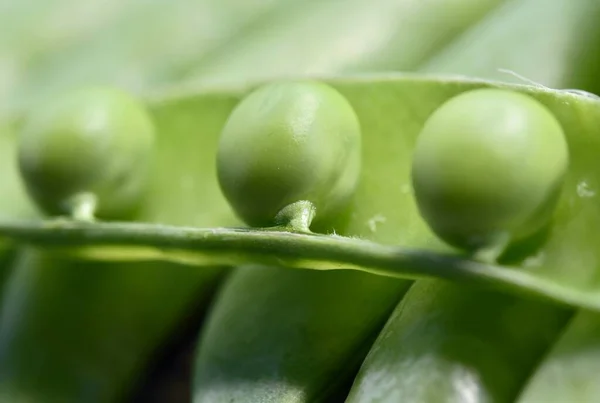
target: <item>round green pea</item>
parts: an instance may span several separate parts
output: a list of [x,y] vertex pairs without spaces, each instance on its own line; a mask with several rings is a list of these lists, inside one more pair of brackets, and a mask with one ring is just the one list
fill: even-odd
[[417,139],[412,168],[412,182],[419,211],[432,230],[446,242],[459,248],[476,249],[488,247],[497,242],[522,240],[536,233],[549,223],[560,193],[569,164],[568,146],[561,125],[548,109],[530,96],[502,89],[479,89],[460,94],[441,105],[427,120]]
[[315,222],[322,221],[336,214],[347,205],[353,195],[359,179],[361,160],[361,138],[359,121],[349,102],[338,92],[326,84],[310,81],[293,81],[267,84],[253,91],[242,100],[232,112],[223,129],[218,146],[217,161],[218,179],[223,193],[238,216],[251,226],[263,226],[272,225],[276,216],[284,207],[299,201],[310,201],[316,209]]
[[[149,115],[138,101],[126,93],[113,88],[88,88],[57,99],[33,112],[24,126],[18,142],[18,159],[20,171],[29,194],[42,210],[51,215],[68,215],[87,214],[103,218],[121,218],[130,214],[139,204],[148,177],[154,138],[154,128]],[[77,211],[85,208],[92,211]]]

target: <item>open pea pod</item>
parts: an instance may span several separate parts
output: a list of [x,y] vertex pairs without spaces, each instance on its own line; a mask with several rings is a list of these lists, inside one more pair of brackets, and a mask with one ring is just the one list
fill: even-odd
[[[481,66],[480,60],[482,59],[481,54],[475,46],[475,51],[470,45],[471,43],[470,38],[473,36],[480,36],[484,32],[485,35],[485,28],[488,28],[493,25],[488,22],[493,21],[498,21],[503,19],[508,14],[510,14],[510,9],[516,9],[524,5],[530,10],[531,18],[524,18],[527,26],[532,30],[537,31],[537,23],[544,24],[552,26],[552,33],[558,37],[573,40],[573,35],[565,34],[562,30],[562,25],[553,23],[554,20],[550,17],[557,15],[556,13],[553,14],[552,10],[561,12],[559,8],[566,6],[565,10],[570,12],[565,14],[574,14],[578,9],[582,9],[586,6],[583,6],[584,2],[580,3],[576,6],[573,6],[572,2],[568,0],[564,1],[555,1],[549,5],[547,1],[541,0],[543,1],[535,1],[503,2],[507,5],[499,12],[489,13],[490,17],[483,24],[479,24],[479,29],[474,29],[463,36],[464,41],[460,40],[456,41],[455,46],[448,46],[448,52],[442,52],[442,57],[432,57],[432,63],[428,63],[429,51],[430,49],[423,45],[423,36],[419,36],[420,40],[410,42],[415,44],[414,49],[416,51],[411,53],[417,56],[415,62],[410,60],[406,67],[411,68],[419,67],[414,64],[419,64],[426,67],[433,66],[429,71],[435,71],[439,70],[439,63],[435,63],[441,60],[444,67],[448,66],[447,59],[454,61],[458,60],[459,66],[453,70],[458,69],[460,73],[465,71],[463,57],[456,57],[456,53],[466,49],[465,54],[470,52],[474,55],[477,62],[472,64],[475,66],[475,70],[477,74],[482,74],[489,75],[491,71],[483,69]],[[573,292],[569,287],[552,287],[557,284],[551,280],[550,285],[546,282],[540,282],[538,277],[524,276],[519,273],[504,270],[502,271],[486,270],[490,268],[483,265],[474,265],[469,262],[452,260],[451,267],[459,266],[459,270],[451,270],[449,275],[440,271],[435,258],[430,259],[429,255],[425,254],[425,258],[423,260],[421,255],[414,256],[409,254],[409,261],[413,261],[416,256],[416,261],[421,263],[415,265],[415,267],[433,267],[433,271],[426,274],[427,275],[446,275],[455,278],[464,278],[465,276],[460,273],[472,271],[476,273],[473,274],[466,273],[466,277],[473,279],[484,279],[485,282],[489,284],[497,284],[499,280],[500,284],[506,284],[506,277],[508,277],[509,288],[516,286],[522,290],[533,290],[533,293],[539,293],[540,285],[542,289],[542,294],[549,295],[556,299],[574,303],[580,303],[584,306],[593,301],[589,294],[587,296],[583,295],[578,291]],[[516,64],[516,70],[520,72],[536,78],[537,79],[541,76],[543,82],[545,82],[543,79],[548,77],[553,78],[557,75],[562,74],[562,71],[557,71],[561,69],[552,68],[555,66],[546,66],[543,70],[545,74],[541,74],[537,61],[532,71],[530,70],[531,66],[526,66],[525,70],[521,64],[521,60],[525,60],[526,65],[528,60],[537,60],[541,58],[546,58],[545,55],[541,57],[515,58],[519,61],[512,60],[512,63]],[[510,41],[510,54],[513,55],[517,54],[514,49],[516,45],[520,45],[522,51],[524,48],[528,55],[530,55],[531,49],[528,45],[530,40],[535,41],[535,38],[542,38],[546,39],[550,36],[544,35],[528,35],[519,29],[513,29],[507,30],[504,24],[496,24],[497,27],[501,27],[502,35],[503,38],[504,33],[508,31],[514,32],[518,37],[517,43]],[[368,14],[379,18],[369,18],[373,23],[375,25],[387,27],[403,27],[410,24],[399,24],[394,21],[393,18],[387,19],[387,24],[382,24],[382,19],[378,17],[377,14],[383,9],[384,13],[379,15],[386,17],[393,14],[391,8],[396,4],[401,4],[398,2],[382,2],[381,4],[386,3],[390,5],[390,10],[379,7],[365,7],[365,12],[372,12]],[[227,49],[223,53],[225,57],[221,59],[217,58],[217,61],[222,63],[211,63],[220,67],[226,66],[225,72],[225,76],[230,75],[230,77],[237,79],[241,78],[238,72],[246,72],[247,70],[245,63],[231,63],[231,59],[229,49]],[[342,52],[338,55],[333,52],[327,52],[332,54],[329,54],[325,57],[320,58],[321,63],[320,67],[327,71],[330,71],[327,69],[335,69],[339,66],[344,67],[347,65],[353,66],[353,57],[355,57],[355,53],[353,51],[349,56],[349,60],[344,60],[341,62],[337,59],[342,58],[346,55]],[[488,11],[492,5],[500,4],[501,2],[496,2],[492,1],[488,2],[481,2],[479,1],[466,6],[465,9],[470,10],[474,10],[481,4],[482,6],[477,11],[473,13],[476,17],[480,11]],[[272,52],[274,49],[279,56],[284,49],[294,49],[291,51],[296,53],[296,57],[303,52],[297,53],[297,47],[290,47],[288,37],[284,35],[271,35],[271,37],[280,37],[285,39],[281,42],[285,45],[282,49],[278,49],[277,46],[271,47],[271,50],[265,53]],[[89,53],[85,54],[85,58],[79,60],[84,60],[87,66],[92,66],[90,70],[102,70],[96,62],[99,57],[87,57],[91,52],[93,56],[101,56],[103,52],[94,52],[93,50]],[[288,59],[293,61],[293,68],[298,68],[301,72],[305,62],[308,61],[312,64],[317,64],[318,67],[320,63],[315,63],[314,58],[306,57],[300,57],[300,59],[293,59],[295,58]],[[60,68],[56,71],[60,71],[64,67],[71,67],[72,71],[77,70],[77,67],[73,68],[73,61],[70,57],[60,61],[62,63],[54,63]],[[28,88],[33,90],[28,91],[31,95],[35,93],[37,95],[39,91],[39,83],[35,80],[25,80],[28,84]],[[553,52],[562,54],[564,49],[570,46],[573,48],[570,44],[566,45],[570,42],[562,40],[558,42],[559,49],[555,46],[552,47]],[[435,32],[436,36],[433,39],[432,43],[435,47],[437,43],[436,39],[440,38],[444,39],[448,37],[445,30],[440,31],[437,23]],[[369,28],[368,24],[365,24],[365,30],[355,30],[361,38],[368,37],[373,31]],[[190,261],[189,255],[183,254],[174,254],[171,249],[168,253],[170,258],[174,258],[177,260],[181,259]],[[288,263],[292,263],[297,266],[303,265],[303,257],[292,256],[293,259],[288,260]],[[331,268],[347,266],[349,261],[348,256],[352,256],[356,257],[356,255],[347,255],[345,260],[338,261],[338,265],[330,265]],[[385,270],[389,270],[394,267],[398,267],[397,261],[395,265],[393,258],[381,267]],[[315,256],[320,264],[315,264],[314,268],[326,266],[327,262],[318,254]],[[370,259],[364,259],[364,255],[358,255],[363,258],[360,265],[363,269],[366,267],[375,267],[369,265]],[[413,38],[415,35],[397,35],[393,36],[390,36],[395,38],[394,43],[404,43],[396,39],[400,38]],[[267,263],[278,263],[278,255],[271,255],[271,260],[267,259]],[[401,275],[416,276],[422,275],[422,270],[417,270],[418,274],[414,272],[401,274]],[[377,224],[381,224],[381,217],[377,216],[372,222],[376,228]],[[458,34],[462,31],[457,27],[451,27],[450,31]],[[335,49],[344,49],[344,46],[337,46],[337,44],[334,37],[331,43],[335,45]],[[384,251],[390,252],[386,256],[394,255],[397,251],[393,249],[388,249]],[[373,245],[368,245],[361,244],[357,245],[367,246],[367,250],[371,250],[372,253],[375,248]],[[408,1],[410,11],[415,9],[419,12],[418,7],[412,7],[415,5]],[[329,28],[330,23],[329,19],[325,18],[320,20],[325,21],[325,26]],[[359,20],[364,21],[363,14],[365,13],[356,13],[356,15],[360,16]],[[237,52],[242,55],[239,59],[243,62],[245,57],[244,52]],[[490,48],[488,41],[479,41],[485,44],[486,49]],[[577,31],[582,33],[581,24],[577,24]],[[497,63],[494,61],[490,61],[494,69],[497,67]],[[171,49],[178,47],[173,47],[169,40],[164,43],[169,43],[168,47]],[[260,256],[260,259],[254,254],[253,258],[259,260],[265,258],[265,256]],[[233,69],[229,68],[231,66],[236,66],[241,69],[239,71],[235,71],[235,67]],[[392,58],[396,57],[387,52],[383,52],[384,55],[388,55]],[[100,59],[107,60],[114,60],[114,58],[101,57]],[[160,249],[165,244],[169,244],[171,243],[165,240],[164,244],[159,244]],[[284,18],[285,25],[293,20]],[[497,46],[493,46],[495,53],[499,53]],[[243,38],[247,36],[245,32],[238,36]],[[385,65],[387,68],[388,59],[380,65]],[[326,29],[326,37],[330,33],[330,29]],[[259,31],[259,35],[256,36],[260,43],[261,36]],[[345,40],[347,36],[345,32],[341,37]],[[129,58],[130,52],[124,52],[127,54],[124,58]],[[372,55],[369,51],[365,54],[370,58]],[[215,261],[215,255],[209,257],[209,259]],[[216,72],[218,73],[221,69],[213,69],[213,73]],[[222,253],[217,260],[225,258]],[[500,67],[511,67],[503,63]],[[200,71],[201,76],[204,72],[201,65]],[[278,24],[264,24],[270,27]],[[546,46],[539,46],[539,49],[546,49]],[[524,16],[528,15],[525,13],[515,13]],[[243,49],[248,48],[245,46],[239,46],[237,47]],[[419,59],[422,55],[426,56],[424,60]],[[405,15],[409,14],[403,11],[399,14]],[[403,270],[405,272],[408,265],[404,265]],[[262,55],[266,52],[255,52],[258,54]],[[167,218],[164,222],[173,222]],[[198,225],[204,225],[204,222],[198,222]],[[137,257],[128,256],[129,259],[133,258],[135,260]],[[170,64],[171,58],[163,58],[164,60],[168,59]],[[361,62],[359,59],[357,65],[361,66]],[[552,60],[562,60],[560,57],[559,58],[555,58]],[[245,45],[246,43],[243,39],[241,44]],[[349,244],[350,248],[356,245],[354,244]],[[334,11],[331,15],[338,15]],[[238,44],[234,44],[233,46],[235,54],[235,46]],[[259,58],[260,62],[264,62],[262,58]],[[219,223],[215,222],[215,225],[222,225]],[[298,13],[298,15],[303,16],[303,13]],[[177,30],[171,30],[169,31],[180,32]],[[88,47],[87,41],[84,48]],[[493,275],[486,277],[491,272]],[[322,2],[327,8],[326,2]],[[321,41],[321,35],[317,35]],[[280,249],[279,254],[284,253]],[[278,64],[273,63],[271,67]],[[582,65],[586,65],[586,63],[579,63]],[[128,27],[129,27],[129,24],[123,24]],[[309,30],[309,32],[314,32],[314,30]],[[253,60],[253,56],[248,59]],[[385,237],[380,240],[385,241]],[[357,5],[362,2],[356,2]],[[381,35],[375,35],[381,38]],[[77,77],[77,74],[71,75]],[[384,257],[382,254],[378,257]],[[154,248],[153,253],[157,250]],[[191,15],[194,13],[186,13]],[[320,57],[324,55],[316,55]],[[127,234],[125,234],[125,238],[127,238]],[[291,242],[295,242],[293,238]],[[122,243],[126,241],[118,241]],[[145,243],[149,241],[141,241]],[[126,251],[124,255],[128,255]],[[240,262],[244,261],[240,258]],[[277,31],[277,26],[274,27]],[[522,39],[527,38],[527,41]],[[206,225],[210,224],[207,221]],[[381,260],[378,261],[381,265]],[[312,21],[314,19],[308,18]],[[366,34],[362,35],[364,31]],[[163,54],[159,52],[162,57]],[[194,220],[192,224],[196,223]],[[232,259],[228,261],[235,260],[236,259]],[[474,7],[475,3],[478,4]],[[583,45],[582,48],[586,49]],[[562,67],[561,63],[558,64]],[[550,9],[550,12],[546,11]],[[496,30],[497,33],[500,30]],[[187,37],[189,35],[183,35]],[[142,73],[141,69],[139,72]],[[195,257],[198,258],[197,254]],[[410,57],[410,52],[408,52]],[[362,58],[364,59],[364,54]],[[90,60],[92,61],[90,65]],[[401,62],[400,64],[404,66]],[[106,253],[106,251],[101,253]]]
[[[361,179],[351,213],[341,227],[345,236],[305,234],[265,230],[176,227],[150,224],[49,222],[41,223],[4,222],[0,227],[2,235],[47,248],[102,260],[150,258],[189,262],[197,265],[255,263],[302,269],[355,269],[408,279],[427,277],[448,278],[463,282],[482,283],[508,291],[534,295],[567,304],[596,310],[600,309],[600,294],[595,283],[596,253],[593,228],[600,218],[600,212],[594,197],[598,180],[594,152],[598,144],[599,102],[593,97],[575,93],[473,80],[407,75],[386,75],[326,80],[346,96],[360,119],[364,140]],[[572,158],[564,189],[555,212],[551,230],[536,251],[500,265],[480,263],[458,254],[435,237],[418,214],[410,186],[410,164],[415,139],[424,122],[437,107],[454,95],[479,87],[497,87],[525,93],[537,98],[552,111],[565,131]],[[185,132],[198,121],[206,119],[204,155],[216,153],[216,141],[223,123],[245,90],[233,90],[190,94],[179,94],[153,101],[155,114],[175,122],[169,135]],[[496,312],[506,313],[513,301],[527,312],[538,312],[540,326],[548,332],[547,340],[522,361],[531,367],[567,318],[569,312],[552,305],[477,292],[449,304],[447,320],[465,315],[465,308],[484,298]],[[222,329],[235,306],[242,315],[243,298],[220,299],[214,310],[215,319],[207,329],[206,344],[200,348],[205,352],[219,345],[213,329]],[[536,340],[536,332],[528,328],[512,338],[518,342],[510,354],[517,356]],[[323,380],[308,374],[302,390],[314,397],[323,391]],[[287,392],[294,390],[290,380],[302,385],[298,377],[284,371],[269,381],[287,385]],[[215,187],[207,187],[202,199],[223,203],[222,208],[228,209]],[[503,396],[511,395],[522,381],[521,374],[505,382],[510,388]],[[211,358],[201,354],[198,361],[203,373],[209,373]],[[345,368],[349,355],[338,355],[339,361],[329,363],[332,368]],[[199,383],[205,391],[212,378],[199,376]],[[486,334],[488,327],[482,324],[483,334],[475,326],[472,336]],[[268,367],[268,359],[262,366],[258,362],[255,374]],[[382,312],[388,309],[389,300],[381,305]],[[211,167],[202,175],[215,175]],[[452,301],[441,298],[434,305]],[[478,317],[484,317],[486,310],[482,308]],[[273,353],[288,351],[283,347]],[[443,291],[452,296],[456,291]],[[579,261],[575,267],[568,262]]]
[[[596,255],[594,225],[600,218],[600,209],[594,201],[599,175],[595,167],[595,148],[598,144],[597,127],[600,120],[600,104],[594,96],[571,92],[485,81],[397,74],[326,80],[346,96],[360,118],[364,140],[361,179],[349,216],[340,226],[349,237],[334,235],[320,235],[255,229],[198,228],[116,222],[81,223],[57,220],[36,223],[6,220],[0,225],[0,235],[47,248],[105,260],[154,258],[200,264],[233,264],[253,262],[305,268],[326,269],[352,268],[400,278],[436,277],[483,283],[504,289],[536,295],[572,305],[598,309],[600,298],[595,280]],[[550,229],[542,243],[532,252],[501,264],[488,264],[472,260],[441,242],[429,229],[419,214],[412,194],[409,171],[415,138],[427,117],[447,99],[465,91],[483,87],[496,87],[525,93],[538,99],[552,111],[565,131],[572,158],[564,187]],[[170,123],[170,137],[185,132],[197,121],[204,121],[203,140],[205,160],[213,159],[220,130],[233,107],[244,94],[244,89],[190,94],[179,94],[154,101],[155,114]],[[201,199],[178,201],[188,208],[199,203],[218,206],[219,222],[234,222],[228,206],[217,188],[214,167],[205,161],[203,166],[179,167],[192,182],[194,175],[203,175],[204,192]],[[160,221],[158,207],[171,195],[156,190],[147,210],[155,209],[156,221]],[[565,266],[575,258],[579,265]],[[206,210],[197,209],[206,218]]]

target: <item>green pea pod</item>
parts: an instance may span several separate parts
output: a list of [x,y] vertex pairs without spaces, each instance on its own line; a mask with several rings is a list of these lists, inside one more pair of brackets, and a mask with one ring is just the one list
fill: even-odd
[[[45,402],[111,402],[126,397],[155,351],[183,318],[193,309],[203,309],[223,271],[217,268],[199,270],[175,264],[140,262],[97,263],[66,259],[55,255],[30,250],[20,253],[5,290],[0,317],[0,397],[16,403],[28,401]],[[214,159],[206,145],[211,140],[197,134],[194,125],[180,125],[180,115],[166,106],[152,115],[157,126],[155,156],[147,194],[135,219],[148,222],[176,223],[190,225],[221,225],[236,222],[219,192],[214,167]],[[194,117],[207,125],[222,126],[223,118],[212,114],[209,108],[200,108]],[[5,143],[2,152],[15,153],[16,143],[12,140]]]
[[512,402],[535,365],[556,338],[570,316],[570,310],[552,305],[525,300],[502,294],[456,286],[438,281],[418,281],[410,290],[391,316],[364,362],[348,397],[347,403],[382,403],[391,402],[422,403],[457,402]]
[[[0,401],[57,403],[62,402],[106,402],[123,401],[127,393],[143,372],[148,357],[164,340],[170,329],[176,326],[185,312],[206,301],[215,280],[215,270],[209,270],[200,275],[193,267],[159,263],[120,263],[108,264],[70,260],[35,250],[28,250],[20,254],[9,281],[0,317]],[[166,281],[164,273],[176,273]]]
[[589,403],[598,402],[600,395],[600,384],[597,379],[600,371],[600,318],[597,314],[581,310],[572,320],[564,332],[536,370],[517,400],[518,403],[557,403],[568,402]]
[[328,401],[354,374],[375,336],[398,300],[408,286],[407,282],[380,278],[362,273],[340,272],[307,272],[260,266],[241,267],[228,281],[217,299],[202,335],[194,370],[193,403],[246,402],[278,402],[282,403]]
[[[435,252],[448,249],[429,231],[417,212],[409,184],[412,146],[424,120],[444,101],[459,93],[483,86],[499,86],[492,83],[442,79],[427,79],[412,75],[358,80],[351,78],[335,82],[336,88],[350,100],[363,128],[363,168],[344,234],[358,236],[387,244],[422,248],[432,252],[432,258],[440,257]],[[214,94],[200,94],[164,100],[155,111],[159,123],[158,138],[161,169],[155,172],[151,202],[146,200],[145,213],[148,221],[174,222],[187,225],[225,225],[233,220],[232,213],[218,190],[214,161],[219,132],[241,94],[237,92]],[[590,197],[580,197],[580,185],[584,180],[593,187],[597,183],[596,176],[589,168],[595,166],[596,129],[599,115],[596,102],[576,95],[518,87],[506,87],[532,94],[551,109],[565,129],[574,158],[569,169],[566,195],[561,200],[551,236],[541,249],[543,253],[519,268],[533,276],[557,282],[572,290],[584,290],[583,284],[593,280],[593,272],[589,270],[597,259],[594,250],[596,242],[591,230],[599,218],[597,204]],[[292,258],[299,268],[305,249],[299,248],[296,252],[266,255],[272,265]],[[166,247],[190,247],[184,236],[162,244]],[[254,252],[254,257],[260,254],[265,243],[258,243],[240,253]],[[565,270],[565,262],[571,261],[576,256],[582,264]],[[445,258],[435,260],[438,274],[443,275]],[[226,239],[219,239],[212,247],[231,245]],[[387,110],[394,119],[381,120],[381,112]],[[196,123],[199,119],[205,123],[200,136]],[[176,272],[165,273],[164,281],[168,281]],[[329,256],[319,253],[318,258],[325,262]],[[245,308],[237,311],[241,318],[245,315]],[[261,292],[272,291],[266,285]],[[387,310],[390,306],[383,304],[380,309]],[[46,232],[53,229],[42,224]],[[55,240],[46,238],[49,246]],[[219,250],[215,249],[212,256],[219,255]],[[474,299],[471,304],[476,305],[481,301]],[[29,234],[36,239],[36,230]],[[118,236],[112,241],[123,242]],[[390,186],[391,171],[394,185]],[[195,250],[187,250],[189,257]],[[311,298],[308,290],[305,298]]]

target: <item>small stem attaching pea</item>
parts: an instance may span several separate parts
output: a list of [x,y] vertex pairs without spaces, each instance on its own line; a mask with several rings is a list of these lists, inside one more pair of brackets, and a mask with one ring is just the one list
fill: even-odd
[[490,242],[485,246],[477,250],[473,254],[473,259],[485,263],[492,264],[496,264],[500,256],[505,252],[509,245],[511,241],[511,235],[507,232],[500,232],[490,240]]
[[75,195],[68,203],[71,213],[71,217],[75,220],[80,221],[94,221],[98,202],[97,198],[94,194],[90,193],[83,193]]
[[[232,111],[221,131],[217,151],[217,175],[220,189],[238,217],[251,227],[265,227],[275,225],[274,217],[281,214],[281,208],[308,199],[319,211],[314,224],[321,220],[328,221],[347,206],[358,185],[361,167],[361,132],[359,120],[353,108],[343,95],[328,85],[318,82],[301,80],[266,84],[248,94]],[[301,219],[297,226],[299,230],[307,229],[313,215],[308,208],[305,218],[293,213]],[[290,220],[287,212],[283,212],[286,227]]]
[[308,201],[298,201],[283,208],[275,217],[275,223],[279,226],[283,226],[292,231],[297,232],[310,232],[310,226],[316,213],[316,208],[312,202]]

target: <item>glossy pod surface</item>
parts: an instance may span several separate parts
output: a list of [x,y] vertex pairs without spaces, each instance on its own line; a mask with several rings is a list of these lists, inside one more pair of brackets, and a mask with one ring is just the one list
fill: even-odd
[[230,115],[222,131],[217,154],[217,167],[220,186],[236,213],[248,224],[254,226],[265,226],[272,225],[277,214],[287,205],[304,200],[312,202],[316,208],[316,220],[329,219],[347,206],[357,185],[360,172],[361,136],[358,118],[347,100],[333,88],[323,83],[304,81],[270,83],[257,89],[245,97]]
[[396,303],[408,288],[409,284],[404,281],[380,278],[365,273],[304,271],[262,266],[245,266],[238,269],[227,281],[216,300],[198,343],[197,356],[193,370],[193,403],[228,403],[232,401],[239,403],[276,402],[280,403],[329,402],[338,394],[345,394],[344,386],[352,379],[374,338]]
[[92,202],[95,215],[101,218],[124,218],[131,214],[140,203],[149,172],[154,140],[154,126],[143,105],[128,94],[119,90],[103,88],[90,88],[66,95],[32,113],[25,125],[19,139],[18,152],[19,166],[29,193],[43,210],[52,215],[74,214],[81,202]]
[[423,280],[415,283],[394,311],[366,358],[350,392],[347,403],[493,403],[508,403],[513,401],[543,355],[556,339],[569,318],[570,310],[502,294],[444,282]]

